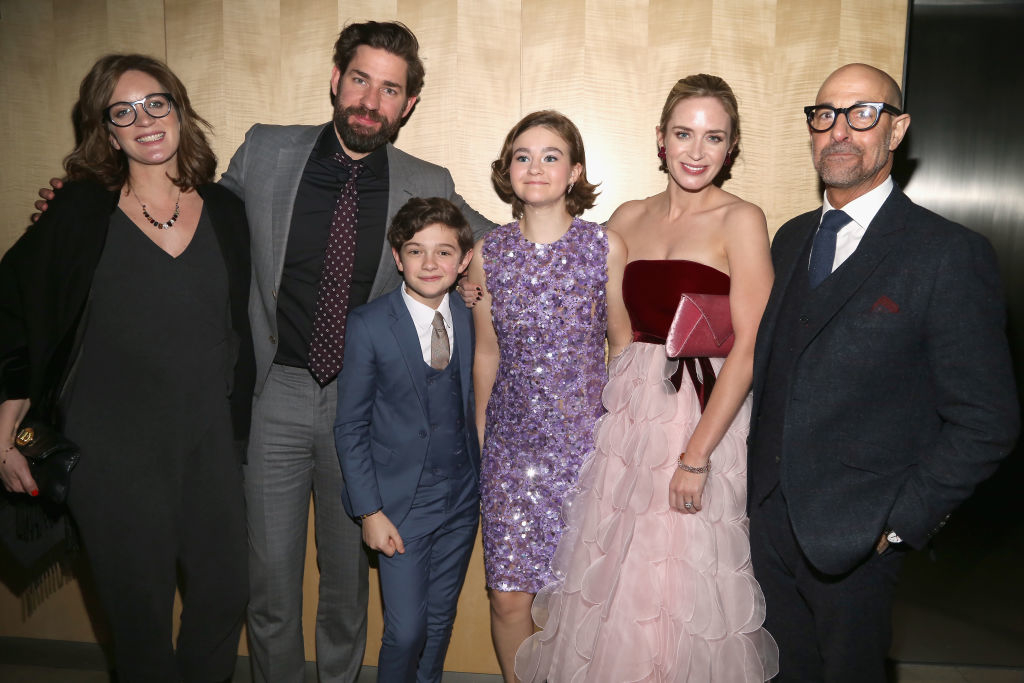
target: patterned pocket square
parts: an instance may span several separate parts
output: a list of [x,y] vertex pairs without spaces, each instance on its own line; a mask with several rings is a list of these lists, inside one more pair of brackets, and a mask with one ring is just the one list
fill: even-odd
[[878,298],[871,308],[872,313],[899,313],[899,306],[885,295]]

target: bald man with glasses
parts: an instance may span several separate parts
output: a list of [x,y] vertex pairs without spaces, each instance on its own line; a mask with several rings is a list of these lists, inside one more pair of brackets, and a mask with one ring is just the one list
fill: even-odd
[[851,63],[827,77],[813,105],[805,107],[814,165],[825,186],[822,208],[794,218],[779,229],[772,246],[776,279],[758,334],[754,358],[753,405],[748,461],[748,497],[753,565],[767,602],[766,628],[779,641],[781,681],[885,681],[885,659],[891,642],[891,600],[906,548],[921,548],[1011,449],[1018,435],[1019,411],[1005,329],[1005,307],[993,250],[985,238],[912,203],[890,179],[893,157],[911,122],[901,109],[901,90],[890,76],[871,66]]

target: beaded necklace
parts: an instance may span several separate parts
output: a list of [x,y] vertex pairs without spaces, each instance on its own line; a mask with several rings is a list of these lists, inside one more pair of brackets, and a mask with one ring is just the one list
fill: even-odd
[[169,220],[165,222],[160,222],[156,220],[148,213],[146,204],[142,203],[136,193],[129,191],[140,206],[144,217],[157,229],[164,230],[171,228],[180,215],[180,206],[179,204],[181,192],[180,188],[176,200],[173,214]]

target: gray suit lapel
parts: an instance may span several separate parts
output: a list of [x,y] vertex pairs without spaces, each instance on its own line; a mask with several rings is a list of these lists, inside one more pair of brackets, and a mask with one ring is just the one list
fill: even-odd
[[[387,213],[387,226],[389,226],[394,216],[404,203],[418,194],[412,188],[413,173],[392,144],[388,143],[386,147],[388,162],[389,184],[389,195]],[[385,240],[369,298],[371,300],[397,287],[402,281],[394,261],[389,243]]]
[[279,182],[275,183],[272,200],[270,206],[271,214],[274,275],[274,291],[279,290],[296,195],[306,163],[322,127],[317,127],[312,129],[295,145],[280,145],[275,166]]

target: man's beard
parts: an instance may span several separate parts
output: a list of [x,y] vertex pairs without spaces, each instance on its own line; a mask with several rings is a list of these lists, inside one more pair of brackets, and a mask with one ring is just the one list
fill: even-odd
[[[376,111],[369,110],[359,106],[355,106],[339,109],[336,105],[333,121],[336,130],[346,148],[350,151],[358,153],[369,153],[386,144],[398,131],[401,126],[401,119],[390,121],[383,115]],[[364,131],[350,124],[349,119],[352,115],[371,119],[380,124],[376,131]]]
[[[888,161],[888,151],[880,149],[870,150],[876,152],[876,157],[868,163],[873,163],[872,167],[865,169],[861,164],[866,160],[866,150],[849,142],[835,142],[825,147],[814,161],[815,169],[826,186],[840,188],[848,188],[857,185],[878,173]],[[852,167],[833,167],[830,163],[828,157],[833,154],[856,154],[859,158],[858,163]]]

